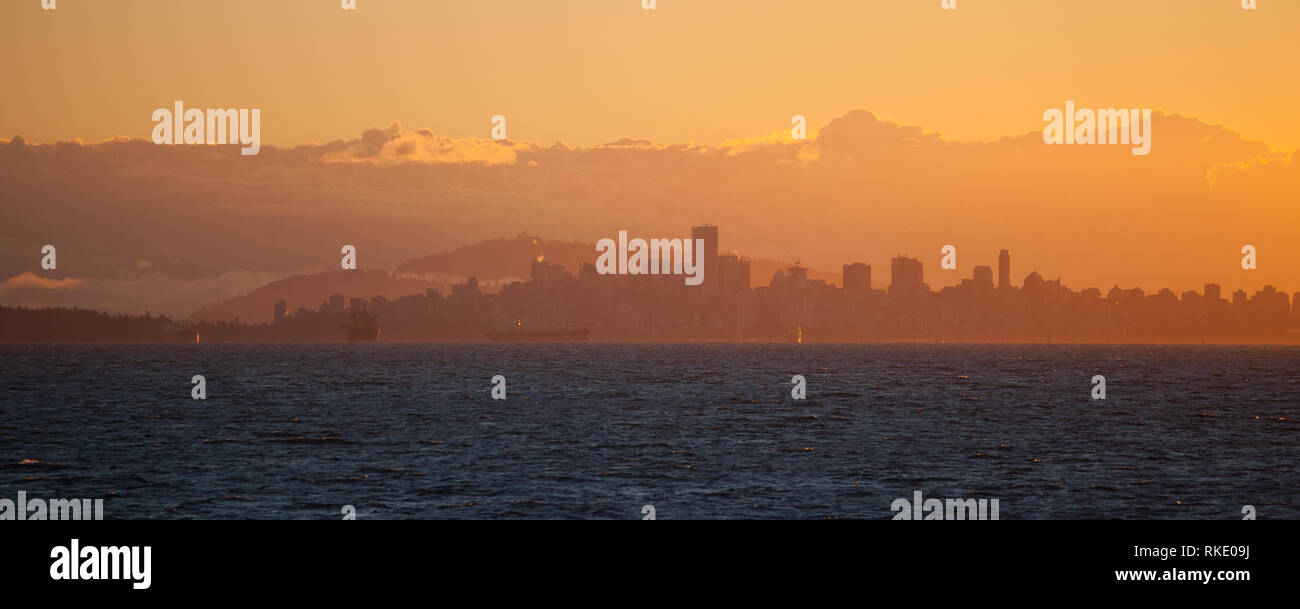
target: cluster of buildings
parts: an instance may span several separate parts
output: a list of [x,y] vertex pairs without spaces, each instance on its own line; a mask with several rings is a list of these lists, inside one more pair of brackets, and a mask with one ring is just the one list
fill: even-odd
[[340,321],[363,311],[378,318],[381,340],[482,340],[487,333],[511,328],[520,332],[583,329],[595,340],[923,341],[1148,342],[1300,342],[1300,292],[1292,298],[1269,285],[1250,296],[1240,289],[1226,298],[1217,284],[1206,284],[1203,292],[1175,293],[1167,289],[1148,295],[1139,288],[1074,291],[1033,271],[1017,286],[1012,283],[1010,252],[1001,250],[996,268],[976,265],[970,278],[935,292],[925,281],[922,261],[901,255],[890,260],[888,288],[873,288],[873,266],[862,262],[844,265],[840,286],[808,277],[806,268],[797,265],[776,271],[767,285],[751,288],[750,262],[736,254],[718,251],[718,226],[693,226],[692,239],[703,239],[704,280],[699,286],[685,285],[680,275],[601,275],[593,264],[585,263],[576,272],[540,259],[532,263],[530,279],[503,285],[497,293],[484,293],[475,278],[453,286],[447,295],[434,290],[390,300],[382,296],[348,300],[336,293],[315,311],[301,308],[291,314],[284,300],[276,304],[271,333],[278,340],[338,339]]

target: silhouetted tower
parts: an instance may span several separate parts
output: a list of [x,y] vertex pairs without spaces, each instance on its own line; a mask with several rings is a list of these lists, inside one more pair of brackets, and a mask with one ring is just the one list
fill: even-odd
[[697,263],[703,263],[703,279],[702,286],[708,295],[717,293],[719,288],[719,269],[718,264],[719,238],[719,227],[707,224],[702,226],[696,226],[691,228],[692,239],[701,239],[705,242],[703,252],[693,252]]
[[871,269],[870,265],[861,262],[851,264],[843,265],[842,270],[842,286],[845,291],[866,292],[871,290]]
[[898,256],[891,259],[891,276],[890,293],[915,289],[921,287],[924,281],[923,276],[923,266],[920,260],[903,256]]
[[1009,250],[1003,249],[999,252],[998,263],[998,288],[1003,289],[1011,288],[1011,266]]

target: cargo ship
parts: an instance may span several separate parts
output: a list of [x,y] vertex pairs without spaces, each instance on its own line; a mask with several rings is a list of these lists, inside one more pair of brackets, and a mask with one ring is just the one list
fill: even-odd
[[340,328],[347,330],[347,340],[359,342],[376,342],[379,336],[378,317],[370,315],[366,310],[352,312],[348,322],[340,324]]
[[564,342],[587,341],[590,329],[540,329],[516,327],[510,329],[490,331],[485,334],[491,342]]

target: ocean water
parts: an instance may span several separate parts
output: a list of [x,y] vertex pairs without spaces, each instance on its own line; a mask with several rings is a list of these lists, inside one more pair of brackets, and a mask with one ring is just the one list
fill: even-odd
[[[873,344],[862,345],[528,344],[329,344],[0,345],[0,497],[105,498],[105,518],[338,519],[350,504],[359,518],[642,518],[642,506],[653,505],[656,518],[891,518],[894,498],[998,498],[1001,519],[1241,519],[1242,505],[1254,505],[1258,518],[1300,518],[1300,349],[1292,347]],[[807,377],[807,400],[790,399],[791,375]],[[490,399],[491,376],[506,377],[507,400]],[[205,375],[207,400],[191,400],[191,376]],[[1095,374],[1106,376],[1107,400],[1089,399]]]

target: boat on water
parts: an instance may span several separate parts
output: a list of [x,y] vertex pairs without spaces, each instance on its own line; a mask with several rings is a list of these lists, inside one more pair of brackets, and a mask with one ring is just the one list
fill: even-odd
[[587,341],[590,329],[547,329],[515,328],[504,330],[490,331],[485,334],[489,340],[495,342],[562,342]]
[[378,317],[371,315],[365,310],[351,312],[348,322],[340,324],[340,328],[347,330],[347,340],[357,342],[373,342],[377,341],[379,334]]

